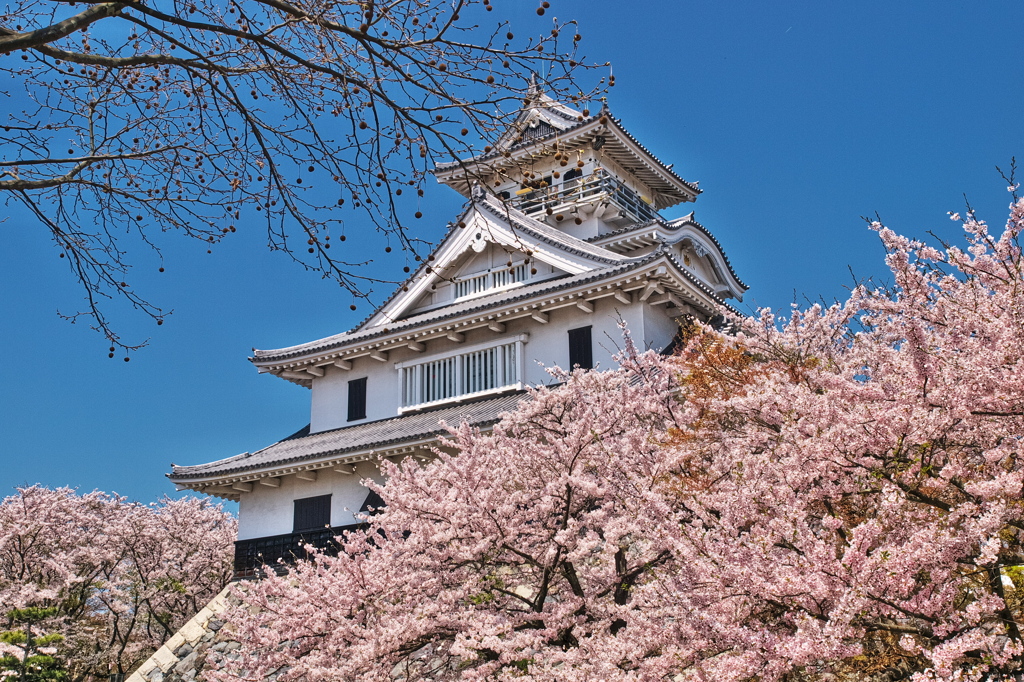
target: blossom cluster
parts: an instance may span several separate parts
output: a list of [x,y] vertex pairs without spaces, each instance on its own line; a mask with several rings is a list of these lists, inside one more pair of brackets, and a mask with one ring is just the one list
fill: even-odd
[[370,530],[344,536],[344,554],[301,562],[286,574],[248,585],[231,620],[243,645],[241,658],[213,675],[216,679],[343,680],[520,680],[555,681],[871,679],[980,680],[1017,671],[1024,658],[1020,628],[1024,521],[1024,263],[1018,241],[1024,220],[1023,200],[1015,204],[1003,234],[995,235],[971,214],[962,220],[969,246],[931,248],[876,224],[895,283],[889,288],[858,287],[844,303],[736,320],[728,334],[693,325],[686,347],[674,358],[638,352],[627,339],[615,371],[555,373],[560,385],[538,389],[488,433],[457,425],[429,463],[386,464],[387,484],[376,488],[388,506],[369,520]]
[[236,531],[236,520],[219,506],[197,498],[165,499],[154,505],[131,504],[123,498],[96,492],[81,495],[69,488],[52,489],[31,485],[0,501],[0,602],[5,610],[42,607],[54,612],[43,629],[63,635],[55,653],[74,678],[128,672],[147,657],[222,589],[232,575],[232,544]]

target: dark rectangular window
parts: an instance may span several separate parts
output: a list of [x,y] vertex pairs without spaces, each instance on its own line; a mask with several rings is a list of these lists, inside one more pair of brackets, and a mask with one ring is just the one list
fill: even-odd
[[562,176],[563,182],[567,182],[578,177],[582,176],[582,171],[577,168],[566,171]]
[[364,419],[366,414],[367,378],[366,377],[354,380],[348,382],[348,421]]
[[592,326],[568,330],[569,342],[569,367],[574,368],[578,366],[583,369],[593,369],[593,361],[592,340],[591,336]]
[[322,529],[330,525],[331,507],[331,494],[294,500],[294,518],[293,533]]

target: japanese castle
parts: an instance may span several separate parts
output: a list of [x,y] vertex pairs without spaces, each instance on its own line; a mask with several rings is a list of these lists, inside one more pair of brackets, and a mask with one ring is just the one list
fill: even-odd
[[668,221],[659,212],[695,199],[701,191],[648,151],[605,109],[587,116],[534,89],[514,123],[486,154],[437,166],[435,176],[468,199],[465,209],[419,269],[370,317],[348,332],[286,348],[255,351],[251,360],[257,370],[311,389],[310,424],[293,435],[261,449],[202,465],[174,466],[169,478],[179,487],[239,502],[239,532],[235,558],[236,577],[255,577],[263,566],[301,555],[304,542],[328,548],[341,531],[359,526],[362,515],[381,503],[360,481],[380,478],[380,459],[425,458],[444,431],[439,422],[455,425],[464,420],[485,429],[526,398],[525,387],[553,382],[545,367],[608,369],[622,340],[618,322],[624,320],[639,348],[670,349],[684,317],[709,320],[729,298],[740,300],[746,288],[734,272],[716,238],[690,215]]

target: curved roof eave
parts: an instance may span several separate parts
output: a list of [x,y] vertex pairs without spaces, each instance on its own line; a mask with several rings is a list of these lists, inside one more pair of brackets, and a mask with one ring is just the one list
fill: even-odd
[[722,259],[730,276],[744,293],[749,290],[749,286],[737,275],[729,258],[718,239],[704,226],[695,220],[693,211],[686,216],[670,221],[659,219],[629,225],[609,233],[589,238],[588,242],[604,246],[620,241],[631,233],[641,231],[653,226],[658,226],[669,232],[676,232],[687,226],[693,227],[711,242]]
[[621,138],[634,147],[638,157],[643,161],[657,174],[663,177],[668,184],[677,186],[681,195],[695,197],[702,192],[696,184],[687,181],[674,172],[670,166],[664,163],[627,131],[621,123],[621,119],[615,118],[607,108],[601,112],[565,129],[556,131],[544,136],[531,139],[528,143],[506,150],[497,149],[489,153],[470,158],[437,165],[433,172],[440,182],[445,182],[447,178],[454,180],[458,170],[469,170],[501,159],[506,152],[511,152],[513,157],[528,155],[559,137],[570,136],[581,136],[603,127],[618,132]]
[[449,307],[447,314],[443,308],[378,329],[356,334],[347,333],[288,348],[256,352],[249,360],[266,371],[284,365],[292,366],[320,360],[338,353],[347,347],[356,348],[376,342],[396,341],[423,329],[461,318],[474,318],[493,310],[521,307],[533,298],[540,299],[560,293],[564,290],[596,284],[602,280],[628,275],[661,259],[669,261],[689,285],[706,297],[710,305],[721,305],[731,308],[720,295],[688,271],[665,248],[660,248],[647,255],[602,268],[572,276],[543,281],[520,289],[517,295],[509,296],[504,292]]

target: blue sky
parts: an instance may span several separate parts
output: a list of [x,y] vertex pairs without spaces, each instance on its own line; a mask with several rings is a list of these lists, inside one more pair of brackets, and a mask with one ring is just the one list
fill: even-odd
[[[1017,2],[951,3],[900,2],[613,2],[606,0],[553,0],[551,13],[579,19],[588,58],[612,62],[617,83],[609,98],[612,111],[636,137],[687,180],[699,180],[705,194],[687,208],[718,237],[750,291],[741,307],[787,308],[791,302],[842,297],[854,271],[858,277],[885,278],[881,247],[860,217],[877,213],[896,231],[924,238],[930,230],[951,241],[960,237],[945,213],[964,208],[964,196],[994,225],[1003,224],[1010,195],[993,167],[1023,157],[1020,35],[1024,6]],[[246,360],[252,347],[281,347],[344,331],[367,314],[365,306],[351,313],[349,295],[266,249],[259,234],[227,241],[208,256],[197,244],[175,244],[167,252],[167,274],[139,274],[138,286],[175,313],[164,326],[123,315],[121,328],[152,340],[130,363],[107,359],[106,341],[82,325],[70,325],[55,314],[76,307],[79,294],[41,228],[14,212],[0,225],[0,352],[0,491],[29,482],[113,491],[147,502],[174,491],[163,476],[171,463],[199,463],[259,448],[307,424],[309,391],[257,373]],[[462,199],[439,185],[424,200],[427,236],[435,239]],[[510,14],[520,27],[544,30],[529,1],[496,0],[492,18]],[[375,263],[382,277],[400,278],[404,258],[394,254]]]

